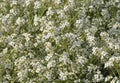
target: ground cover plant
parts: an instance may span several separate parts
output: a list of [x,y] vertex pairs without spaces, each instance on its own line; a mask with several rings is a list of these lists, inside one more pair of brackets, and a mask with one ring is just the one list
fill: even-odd
[[120,83],[120,0],[0,0],[0,83]]

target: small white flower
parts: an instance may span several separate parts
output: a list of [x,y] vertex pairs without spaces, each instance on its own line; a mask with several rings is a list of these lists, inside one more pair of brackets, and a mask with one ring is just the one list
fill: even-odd
[[92,54],[96,55],[95,54],[97,53],[98,49],[98,47],[93,47],[92,50]]
[[115,0],[115,2],[120,2],[119,0]]
[[34,9],[39,9],[41,7],[41,3],[39,1],[35,1],[34,4]]
[[45,45],[46,47],[50,48],[51,46],[51,42],[46,42]]
[[21,25],[25,23],[25,20],[23,19],[24,18],[18,17],[16,21],[17,26],[18,25]]
[[79,19],[75,21],[77,22],[75,24],[76,28],[82,28],[83,23],[81,22],[84,20]]
[[109,37],[109,34],[106,32],[101,32],[100,35],[102,37]]
[[44,74],[45,77],[49,80],[53,79],[52,78],[52,71],[50,70],[51,71],[46,71]]
[[110,81],[113,77],[112,76],[108,76],[105,78],[105,82]]
[[9,81],[2,81],[4,82],[0,82],[1,83],[9,83]]
[[95,45],[95,37],[93,36],[89,36],[91,35],[87,36],[87,39],[90,44],[90,46],[93,45]]
[[39,73],[40,72],[40,68],[39,67],[36,69],[36,73]]
[[105,59],[104,58],[108,53],[106,51],[102,51],[101,54],[101,60]]
[[30,40],[30,36],[32,36],[28,33],[23,33],[22,35],[24,36],[27,42]]
[[40,19],[39,18],[36,14],[34,17],[34,25],[37,26]]
[[4,77],[7,78],[9,80],[11,80],[11,76],[8,74]]
[[111,47],[111,50],[114,46],[113,43],[109,42],[108,44],[110,49]]
[[60,76],[61,81],[62,80],[66,80],[67,78],[67,72],[63,72],[61,70],[59,74]]
[[109,82],[112,83],[118,83],[116,82],[118,79],[119,78],[115,77]]
[[21,24],[21,20],[19,16],[18,19],[17,18],[16,22],[19,26]]
[[81,63],[79,64],[84,65],[87,61],[88,60],[84,57],[79,55],[77,55],[78,59],[77,57],[77,63]]
[[52,11],[52,7],[49,7],[47,12],[46,13],[47,16],[51,15],[49,16],[51,16],[55,13]]
[[10,9],[10,13],[15,15],[15,13],[14,9]]
[[52,58],[53,54],[54,53],[51,53],[49,54],[45,57],[46,62],[47,61],[51,60],[49,59]]
[[12,42],[12,41],[8,44],[13,47],[15,46],[15,42]]
[[67,5],[64,6],[64,11],[69,11],[70,7]]
[[115,46],[115,49],[119,49],[120,47],[120,45],[118,44],[113,45]]
[[117,80],[116,83],[120,83],[120,80]]
[[61,0],[55,0],[55,3],[59,5],[61,2],[62,4]]
[[12,0],[11,7],[14,5],[17,5],[17,1],[16,0]]
[[6,24],[8,19],[10,16],[10,14],[5,15],[2,19],[2,23],[5,24]]
[[26,0],[25,2],[27,7],[28,5],[29,7],[29,5],[31,1],[32,0]]
[[49,62],[48,61],[47,68],[50,69],[51,67],[55,67],[56,63],[56,62],[57,61],[53,60]]
[[38,45],[38,43],[34,43],[34,46],[37,47]]
[[22,74],[22,73],[23,72],[18,72],[17,75],[20,79],[23,75]]
[[97,74],[94,75],[94,77],[93,81],[95,82],[99,82],[103,80],[104,78],[100,71],[97,71]]
[[104,67],[106,68],[109,67],[113,67],[114,65],[112,61],[107,61],[109,62],[106,62]]
[[76,80],[74,80],[74,83],[80,83],[80,79]]
[[4,48],[6,49],[3,49],[3,54],[6,54],[8,52],[8,48]]
[[73,3],[74,3],[74,0],[68,0],[68,2]]

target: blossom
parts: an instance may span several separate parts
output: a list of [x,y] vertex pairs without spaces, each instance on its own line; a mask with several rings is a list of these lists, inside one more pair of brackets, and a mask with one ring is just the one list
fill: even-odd
[[0,62],[0,82],[7,83],[39,83],[46,82],[44,83],[50,82],[55,83],[59,82],[72,83],[94,83],[98,82],[107,83],[105,82],[112,83],[120,83],[119,77],[120,77],[119,69],[120,65],[120,23],[120,14],[119,16],[120,10],[120,0],[86,0],[88,1],[80,0],[2,0],[0,3]]
[[16,21],[17,26],[18,25],[21,25],[25,23],[25,20],[22,18],[18,17]]
[[41,3],[39,1],[35,1],[34,4],[34,9],[39,9],[41,7]]

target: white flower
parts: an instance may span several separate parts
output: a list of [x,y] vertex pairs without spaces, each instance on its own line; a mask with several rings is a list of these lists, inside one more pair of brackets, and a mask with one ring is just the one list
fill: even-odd
[[98,67],[92,64],[88,65],[90,66],[86,66],[88,67],[88,71],[91,73],[93,71],[97,71],[95,70],[99,68]]
[[25,23],[25,20],[23,19],[24,18],[18,17],[16,21],[17,26],[18,25],[21,25]]
[[80,79],[76,80],[74,80],[74,83],[80,83]]
[[10,9],[10,13],[16,15],[15,10],[14,9]]
[[81,63],[79,64],[84,65],[87,61],[88,60],[84,57],[79,55],[77,55],[78,59],[77,57],[77,63]]
[[109,82],[112,83],[118,83],[115,81],[118,81],[119,82],[117,77],[115,77]]
[[64,6],[64,11],[69,11],[70,7],[67,5]]
[[113,67],[114,65],[112,61],[107,61],[109,62],[106,62],[104,67],[106,68],[109,67]]
[[101,54],[101,60],[105,59],[104,58],[108,53],[106,51],[102,51]]
[[113,45],[115,46],[115,49],[119,49],[120,47],[120,45],[118,44]]
[[59,5],[61,2],[62,4],[61,0],[55,0],[54,2]]
[[66,55],[65,53],[61,55],[59,59],[59,61],[63,63],[64,64],[66,64],[70,62],[69,57],[68,59],[68,55]]
[[34,54],[30,53],[27,54],[31,57],[29,58],[34,58]]
[[52,58],[53,54],[54,53],[51,53],[49,54],[45,57],[46,62],[47,61],[51,60],[49,59]]
[[34,43],[34,46],[37,47],[38,45],[38,43]]
[[105,82],[110,81],[113,77],[112,76],[108,76],[105,78]]
[[39,1],[35,1],[34,4],[34,9],[39,9],[41,7],[41,3]]
[[51,50],[51,46],[52,46],[50,42],[46,42],[45,44],[45,48],[47,49],[45,49],[47,52]]
[[17,75],[20,79],[23,75],[22,72],[18,72]]
[[74,3],[74,0],[67,0],[71,3]]
[[119,0],[115,0],[115,2],[120,2]]
[[1,83],[9,83],[9,81],[2,81],[4,82],[0,82]]
[[17,1],[16,0],[12,0],[11,7],[14,5],[17,5]]
[[16,22],[19,26],[21,24],[21,20],[19,16],[18,19],[17,18]]
[[28,6],[29,6],[31,1],[32,0],[26,0],[25,2],[27,7]]
[[6,49],[3,49],[3,54],[6,54],[8,52],[8,48],[4,48]]
[[47,12],[46,13],[47,16],[51,15],[49,16],[51,16],[55,13],[52,11],[52,7],[49,7]]
[[10,75],[8,73],[5,77],[6,79],[11,80],[12,79]]
[[78,28],[82,28],[83,23],[81,22],[84,20],[79,19],[77,20],[76,21],[75,26]]
[[96,55],[95,54],[97,53],[98,49],[98,47],[93,47],[92,50],[92,54]]
[[22,35],[24,36],[27,42],[30,40],[30,36],[32,36],[28,33],[23,33]]
[[6,24],[8,19],[10,16],[10,14],[5,15],[7,16],[3,16],[2,21],[3,24]]
[[34,17],[34,25],[37,26],[40,19],[39,18],[36,14]]
[[58,18],[63,19],[66,17],[65,12],[62,10],[58,10],[57,13],[59,15]]
[[120,83],[120,80],[117,80],[116,83]]
[[80,41],[74,41],[72,47],[72,48],[79,47],[80,47],[81,43]]
[[87,39],[90,44],[90,46],[93,45],[95,45],[95,37],[93,36],[89,36],[91,35],[87,36]]
[[61,70],[59,74],[60,76],[61,81],[62,80],[66,80],[67,78],[67,72],[63,72]]
[[114,46],[113,43],[109,42],[108,44],[110,49],[111,47],[111,50]]
[[94,75],[94,77],[93,81],[95,82],[99,82],[103,80],[104,78],[100,71],[97,71],[97,74]]
[[67,27],[71,24],[66,20],[65,20],[63,25],[66,27]]
[[52,76],[52,71],[46,71],[44,75],[48,80],[51,80]]
[[15,46],[15,42],[12,42],[12,41],[8,44],[11,45],[13,48]]
[[56,61],[54,60],[52,60],[48,62],[47,67],[49,70],[51,67],[55,67],[56,63]]
[[39,73],[40,72],[40,68],[39,67],[36,69],[36,73]]
[[100,35],[102,37],[109,37],[109,34],[106,32],[101,32]]

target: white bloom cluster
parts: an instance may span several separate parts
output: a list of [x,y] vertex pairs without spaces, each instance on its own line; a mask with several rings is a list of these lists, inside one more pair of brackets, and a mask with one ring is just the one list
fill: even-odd
[[117,56],[113,56],[110,58],[109,59],[105,64],[105,69],[107,67],[111,67],[115,65],[113,64],[118,64],[119,67],[120,65],[119,66],[120,59],[119,55],[117,58]]
[[35,1],[34,4],[34,9],[38,9],[42,6],[41,5],[40,1]]
[[94,77],[93,81],[95,82],[99,82],[104,79],[104,78],[100,71],[96,71],[98,72],[94,75]]
[[120,0],[0,0],[0,83],[120,83]]
[[16,21],[16,24],[19,25],[21,25],[25,23],[24,19],[23,19],[19,17],[18,18]]

